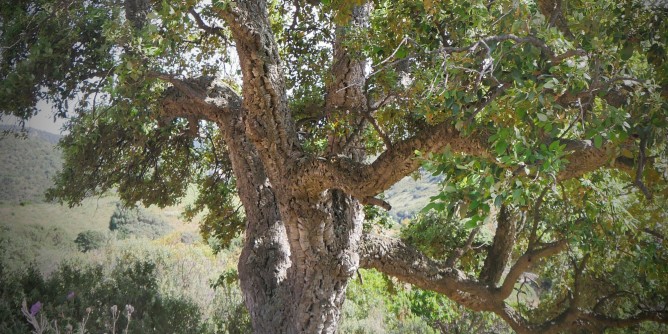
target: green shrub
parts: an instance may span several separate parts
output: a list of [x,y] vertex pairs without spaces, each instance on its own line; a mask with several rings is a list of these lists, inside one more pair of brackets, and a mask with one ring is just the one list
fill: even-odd
[[18,277],[14,274],[7,272],[4,263],[0,262],[0,333],[14,334],[23,333],[28,333],[29,329],[26,323],[22,320],[20,312],[20,307],[23,294],[23,288]]
[[[191,301],[181,298],[163,297],[159,291],[155,271],[156,265],[150,262],[130,262],[120,263],[108,276],[101,266],[87,266],[72,264],[63,265],[47,279],[30,266],[25,272],[12,274],[5,272],[0,264],[0,333],[29,333],[26,318],[21,312],[21,304],[24,299],[30,309],[39,309],[35,314],[36,318],[48,319],[48,327],[53,332],[67,332],[67,328],[77,328],[85,321],[86,332],[95,333],[110,332],[115,323],[116,333],[120,333],[127,327],[130,333],[205,333],[206,325],[202,320],[200,308]],[[133,309],[131,321],[126,317],[128,309]],[[36,308],[37,302],[42,307]]]
[[91,250],[95,250],[101,248],[107,241],[107,237],[103,232],[89,230],[79,233],[74,241],[77,246],[78,250],[85,253]]
[[139,208],[126,208],[118,203],[109,223],[109,230],[117,232],[118,238],[123,239],[129,236],[144,237],[151,239],[155,239],[164,235],[171,231],[171,226],[166,222],[158,218]]

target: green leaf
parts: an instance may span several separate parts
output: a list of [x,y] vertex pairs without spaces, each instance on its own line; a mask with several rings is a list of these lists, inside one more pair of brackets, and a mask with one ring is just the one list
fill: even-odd
[[623,47],[620,53],[622,60],[627,60],[631,58],[633,54],[634,50],[634,47],[632,43],[628,42],[626,42]]
[[547,115],[543,113],[537,113],[537,118],[538,116],[539,121],[544,122],[546,122],[548,119]]
[[425,206],[421,211],[421,212],[425,213],[431,211],[429,210],[440,211],[444,211],[446,206],[444,202],[431,202]]
[[476,216],[473,217],[475,218],[467,218],[464,224],[464,228],[470,230],[476,227],[477,227],[479,219],[475,219]]
[[559,147],[559,141],[555,141],[550,144],[549,149],[551,151],[557,151]]
[[495,147],[495,152],[496,150],[497,155],[501,155],[505,154],[506,150],[508,146],[508,143],[504,141],[500,141],[502,142],[498,142]]
[[500,194],[495,197],[494,202],[495,207],[500,208],[503,203],[504,197],[503,199],[503,195]]
[[604,138],[600,135],[595,135],[593,139],[594,139],[594,146],[598,149],[602,147],[603,139]]

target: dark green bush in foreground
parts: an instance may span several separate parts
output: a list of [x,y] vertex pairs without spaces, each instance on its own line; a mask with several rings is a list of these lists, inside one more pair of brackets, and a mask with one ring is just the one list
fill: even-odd
[[[66,332],[67,328],[76,328],[84,323],[88,333],[100,333],[112,331],[114,315],[112,310],[116,310],[116,333],[120,333],[127,327],[130,333],[206,333],[206,324],[202,321],[200,311],[196,304],[187,300],[163,297],[159,293],[155,273],[155,264],[147,261],[120,263],[107,277],[101,266],[78,267],[70,264],[64,265],[45,280],[35,269],[29,269],[21,274],[12,274],[2,270],[4,266],[0,265],[0,333],[25,333],[31,329],[21,311],[21,305],[24,299],[31,310],[37,310],[35,304],[39,302],[41,306],[35,315],[38,320],[42,316],[48,319],[52,327],[57,326],[61,332]],[[133,309],[129,323],[126,315],[127,309]]]

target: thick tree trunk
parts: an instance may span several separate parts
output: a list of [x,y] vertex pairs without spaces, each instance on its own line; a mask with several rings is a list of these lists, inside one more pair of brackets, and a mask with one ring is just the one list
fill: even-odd
[[286,227],[291,247],[292,272],[290,277],[292,298],[285,303],[293,308],[293,323],[288,332],[299,333],[334,333],[338,325],[348,280],[357,270],[359,266],[358,246],[361,238],[363,216],[360,204],[339,190],[328,190],[322,194],[321,198],[314,200],[304,198],[291,203],[290,207],[285,210],[288,223]]
[[[253,167],[243,160],[237,164],[245,166],[247,181],[238,180],[240,194],[245,205],[248,222],[243,250],[238,264],[241,286],[251,317],[255,333],[334,333],[338,325],[348,280],[359,267],[358,245],[361,237],[363,216],[360,205],[342,192],[337,190],[327,191],[316,201],[306,199],[295,201],[288,207],[283,206],[279,214],[278,201],[261,168]],[[253,159],[253,164],[260,161]]]
[[[245,208],[248,221],[245,241],[239,264],[241,286],[252,321],[256,333],[334,333],[338,325],[348,280],[359,267],[358,245],[361,238],[363,217],[362,206],[351,196],[338,189],[312,191],[290,181],[294,171],[294,163],[304,155],[295,141],[296,136],[288,108],[282,68],[267,16],[266,5],[263,1],[237,1],[235,6],[222,13],[232,30],[241,62],[243,77],[243,100],[240,117],[225,121],[221,126],[230,129],[230,122],[236,122],[226,136],[242,202]],[[347,58],[343,63],[335,61],[334,77],[337,84],[355,80],[357,85],[327,106],[354,112],[365,107],[360,82],[364,80],[363,67]],[[360,162],[362,157],[351,148],[347,139],[331,153],[348,155]],[[345,99],[354,90],[356,99]],[[350,73],[353,66],[358,70]]]
[[239,106],[237,113],[228,112],[220,113],[218,122],[226,129],[224,133],[237,182],[240,198],[245,208],[248,224],[243,248],[238,265],[241,286],[255,333],[334,333],[339,323],[347,282],[359,267],[358,247],[362,232],[363,212],[362,207],[357,200],[339,190],[327,190],[316,196],[303,195],[280,178],[273,186],[255,144],[247,134],[247,109]]

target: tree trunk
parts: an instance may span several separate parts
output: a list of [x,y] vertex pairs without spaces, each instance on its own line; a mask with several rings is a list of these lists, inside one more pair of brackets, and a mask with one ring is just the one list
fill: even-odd
[[[258,333],[334,333],[338,325],[348,280],[357,271],[359,264],[358,248],[362,232],[363,210],[358,200],[338,189],[323,189],[315,191],[301,187],[294,180],[293,167],[303,154],[299,145],[295,142],[296,134],[288,106],[282,66],[270,27],[265,1],[240,1],[221,13],[231,28],[236,44],[243,76],[243,99],[238,117],[227,115],[221,116],[221,128],[233,129],[225,133],[241,200],[244,206],[248,223],[244,245],[238,267],[241,286],[251,317],[254,331]],[[354,83],[353,89],[346,89],[344,93],[332,94],[327,106],[349,113],[359,113],[366,105],[361,84],[364,80],[363,64],[348,58],[340,42],[335,56],[344,60],[334,59],[334,84],[339,86]],[[337,145],[328,151],[333,155],[346,155],[359,162],[364,158],[354,143],[356,136],[336,141]],[[297,175],[296,177],[309,178],[314,176]]]
[[293,305],[293,320],[288,332],[301,333],[334,333],[338,325],[348,280],[357,270],[359,265],[358,247],[362,232],[363,213],[360,204],[349,196],[338,190],[328,190],[317,200],[304,199],[295,201],[287,211],[287,221],[291,222],[287,228],[292,254],[291,259],[293,265],[290,280],[292,297],[289,302]]
[[[221,120],[230,131],[224,132],[237,182],[240,198],[245,208],[248,223],[244,244],[238,266],[241,287],[255,333],[334,333],[338,325],[348,280],[359,268],[358,248],[362,233],[363,211],[359,202],[340,190],[330,190],[323,192],[319,198],[292,198],[293,191],[276,191],[270,182],[254,145],[245,133],[244,112],[242,108],[238,116],[227,112],[221,116]],[[289,185],[278,186],[284,189]]]

